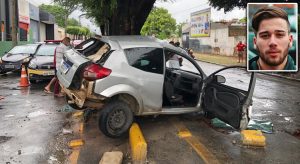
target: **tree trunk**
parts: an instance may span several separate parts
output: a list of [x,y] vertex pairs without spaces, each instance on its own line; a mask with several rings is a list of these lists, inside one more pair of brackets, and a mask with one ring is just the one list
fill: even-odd
[[140,31],[143,25],[152,9],[155,2],[155,0],[118,0],[117,11],[115,12],[114,13],[109,21],[109,35],[140,35]]
[[12,5],[11,3],[12,11],[12,41],[13,47],[17,45],[17,26],[18,28],[17,23],[17,14],[16,16],[17,10],[17,0],[12,0]]

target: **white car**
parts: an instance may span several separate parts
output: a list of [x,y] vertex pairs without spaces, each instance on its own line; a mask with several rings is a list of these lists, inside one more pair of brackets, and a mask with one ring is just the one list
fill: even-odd
[[[221,72],[228,69],[234,69],[242,67],[226,67],[214,73],[207,77],[195,60],[189,56],[185,50],[154,38],[141,36],[111,36],[98,39],[92,38],[81,43],[78,50],[73,49],[68,51],[64,54],[63,60],[57,74],[59,80],[66,92],[67,96],[67,102],[73,107],[80,109],[100,109],[99,124],[100,130],[106,135],[110,137],[119,137],[126,134],[132,123],[134,116],[168,114],[178,114],[204,111],[209,117],[217,117],[237,129],[246,127],[249,121],[248,112],[252,102],[252,97],[256,78],[255,73],[249,73],[248,89],[244,90],[224,85],[225,77],[220,75]],[[171,68],[168,63],[173,54],[180,55],[183,59],[183,66],[179,68]]]

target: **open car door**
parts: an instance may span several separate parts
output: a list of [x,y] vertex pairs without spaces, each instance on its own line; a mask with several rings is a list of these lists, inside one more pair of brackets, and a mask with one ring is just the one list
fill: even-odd
[[205,80],[205,84],[203,98],[203,109],[207,115],[207,116],[215,118],[216,117],[237,129],[245,129],[247,126],[249,121],[249,117],[248,113],[249,109],[252,104],[252,98],[256,80],[256,74],[253,72],[247,72],[246,67],[236,66],[226,67],[213,73]]

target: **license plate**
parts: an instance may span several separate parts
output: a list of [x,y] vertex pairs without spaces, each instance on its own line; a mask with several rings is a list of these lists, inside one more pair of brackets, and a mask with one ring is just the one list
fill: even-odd
[[12,69],[16,67],[13,65],[5,65],[5,68],[12,68]]
[[62,61],[61,65],[61,69],[64,74],[66,74],[71,67],[72,66],[69,66],[66,62]]
[[44,72],[43,75],[46,76],[50,76],[55,74],[55,72],[53,71],[47,71],[49,72]]

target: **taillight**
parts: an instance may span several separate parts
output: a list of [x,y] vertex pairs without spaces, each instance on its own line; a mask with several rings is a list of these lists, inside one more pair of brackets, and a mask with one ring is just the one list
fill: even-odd
[[83,75],[84,79],[85,79],[89,81],[93,81],[95,80],[104,78],[110,75],[111,71],[110,69],[103,67],[97,64],[90,64],[92,65],[88,65],[84,70]]

